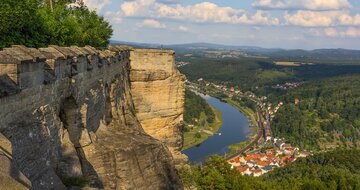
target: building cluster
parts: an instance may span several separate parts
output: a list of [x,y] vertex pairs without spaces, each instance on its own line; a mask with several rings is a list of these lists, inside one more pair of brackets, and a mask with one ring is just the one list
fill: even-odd
[[300,152],[298,148],[294,147],[289,144],[285,143],[283,139],[273,139],[271,148],[266,149],[262,148],[254,147],[256,149],[249,151],[245,152],[244,154],[228,160],[228,163],[231,164],[232,168],[238,170],[241,174],[255,176],[255,177],[260,176],[279,167],[283,167],[290,163],[295,161],[298,157],[306,157],[311,153],[304,152]]
[[[265,108],[269,114],[269,116],[272,120],[275,116],[275,115],[278,111],[284,104],[283,102],[279,102],[278,104],[273,105],[273,104],[269,102],[267,103],[263,102],[260,106],[263,110]],[[262,96],[261,100],[265,99]]]
[[185,66],[191,63],[187,62],[179,61],[181,62],[177,62],[175,63],[176,67],[179,67],[177,68]]
[[299,87],[303,85],[305,83],[303,82],[288,82],[284,84],[278,84],[274,86],[273,87],[273,88],[278,89],[280,89],[285,90]]
[[234,58],[246,57],[250,56],[246,53],[241,51],[223,50],[206,50],[205,52],[204,50],[205,56],[205,57],[212,58]]
[[228,50],[222,49],[224,50],[217,49],[219,50],[204,50],[203,52],[205,57],[212,58],[239,58],[243,57],[250,58],[255,58],[264,59],[268,58],[268,57],[256,55],[251,55],[245,52],[237,50]]

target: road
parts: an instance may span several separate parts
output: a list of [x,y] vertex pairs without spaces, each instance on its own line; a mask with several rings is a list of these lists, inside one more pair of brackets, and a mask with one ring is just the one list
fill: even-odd
[[260,113],[260,110],[257,109],[257,115],[259,119],[258,122],[258,133],[256,137],[245,147],[235,153],[227,158],[229,160],[241,155],[246,151],[258,143],[263,136],[264,134],[264,127],[262,117]]
[[[243,154],[244,152],[248,150],[255,145],[260,141],[262,137],[266,138],[266,133],[267,129],[269,131],[271,136],[272,136],[272,132],[270,126],[270,118],[268,110],[265,107],[262,111],[260,107],[257,107],[258,128],[258,132],[256,137],[247,145],[243,148],[235,153],[226,159],[232,159],[238,156]],[[255,102],[259,105],[263,104],[262,103],[258,98],[250,97],[246,97]],[[199,89],[192,89],[198,91],[200,89],[197,84],[193,83],[191,83],[191,85]],[[262,113],[263,110],[266,118],[263,118]],[[264,119],[266,120],[266,124],[264,126]]]

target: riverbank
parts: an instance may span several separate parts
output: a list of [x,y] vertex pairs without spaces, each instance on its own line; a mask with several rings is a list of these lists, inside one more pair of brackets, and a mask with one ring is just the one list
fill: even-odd
[[[222,117],[222,113],[218,110],[212,106],[210,106],[212,109],[215,115],[215,121],[209,125],[204,127],[205,126],[193,126],[195,127],[191,130],[183,134],[184,142],[183,148],[182,151],[197,145],[201,143],[218,132],[218,131],[221,127],[223,122]],[[198,132],[199,133],[201,134],[200,138],[195,136]],[[204,130],[208,131],[212,133],[214,134],[207,133],[202,130]]]
[[225,99],[228,103],[236,108],[244,114],[251,124],[252,126],[252,134],[250,138],[248,140],[228,146],[231,152],[227,155],[231,155],[235,153],[241,149],[245,147],[253,141],[256,137],[258,133],[257,115],[253,110],[247,107],[244,107],[242,106],[238,103],[230,98]]

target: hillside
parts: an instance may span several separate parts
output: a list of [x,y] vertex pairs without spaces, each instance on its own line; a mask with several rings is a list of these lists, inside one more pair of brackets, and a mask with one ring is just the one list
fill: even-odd
[[274,64],[269,60],[249,58],[209,58],[202,55],[195,55],[190,57],[184,56],[177,57],[178,60],[191,63],[178,69],[189,78],[187,79],[194,81],[200,78],[209,81],[220,83],[227,83],[233,86],[239,86],[244,91],[251,90],[255,92],[259,95],[268,95],[277,91],[271,88],[274,85],[289,82],[309,81],[332,77],[347,74],[360,73],[360,65],[322,64],[308,65],[304,65],[296,67],[283,66]]
[[356,169],[360,167],[360,150],[336,150],[331,152],[317,154],[306,158],[302,158],[295,162],[283,168],[279,168],[261,177],[253,177],[240,174],[237,170],[231,169],[229,164],[220,157],[213,157],[209,159],[203,167],[198,166],[186,167],[182,168],[180,173],[185,187],[195,187],[200,190],[204,189],[259,189],[270,190],[277,189],[281,190],[284,189],[303,190],[307,189],[330,190],[335,190],[358,189],[360,185],[360,172]]
[[[360,91],[358,87],[360,84],[360,75],[349,75],[351,76],[336,77],[307,83],[303,86],[296,89],[290,90],[283,96],[276,100],[285,102],[285,106],[280,109],[272,123],[272,128],[277,137],[284,137],[292,144],[296,144],[303,148],[308,148],[323,149],[337,147],[358,147],[360,143]],[[297,105],[294,104],[295,97],[301,102]]]
[[360,64],[360,50],[340,49],[317,49],[311,50],[293,49],[271,48],[265,48],[254,46],[247,46],[227,45],[207,43],[198,43],[176,44],[169,44],[165,45],[161,44],[135,43],[133,42],[115,41],[111,41],[112,44],[127,44],[135,47],[148,48],[164,48],[173,49],[179,54],[196,53],[200,53],[206,50],[227,50],[240,51],[248,54],[254,56],[263,56],[268,57],[272,60],[290,61],[294,61],[315,63],[322,64],[326,63],[337,64],[343,62],[343,64]]

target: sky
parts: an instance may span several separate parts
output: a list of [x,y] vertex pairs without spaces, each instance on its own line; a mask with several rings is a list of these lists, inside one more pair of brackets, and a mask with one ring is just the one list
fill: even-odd
[[360,0],[209,0],[205,1],[199,0],[84,0],[85,4],[91,9],[95,10],[112,24],[114,32],[112,39],[120,41],[163,44],[177,44],[201,42],[244,46],[258,46],[268,48],[303,49],[334,48],[360,49]]

